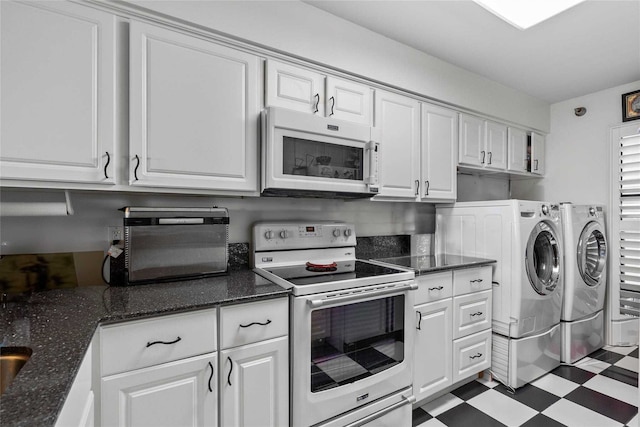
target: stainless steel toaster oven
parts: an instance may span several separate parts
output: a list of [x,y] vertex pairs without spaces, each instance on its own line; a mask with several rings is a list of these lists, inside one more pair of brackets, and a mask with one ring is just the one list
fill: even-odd
[[182,280],[228,273],[228,237],[229,215],[226,208],[170,208],[124,207],[124,278],[125,284],[133,284]]

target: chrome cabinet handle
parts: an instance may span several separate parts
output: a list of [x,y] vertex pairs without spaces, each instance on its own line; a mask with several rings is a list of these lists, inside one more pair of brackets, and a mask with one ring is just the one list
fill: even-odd
[[427,179],[425,182],[425,194],[423,195],[427,196],[429,195],[429,191],[430,183]]
[[429,291],[438,290],[438,291],[443,289],[445,287],[441,286],[436,287],[428,288]]
[[474,359],[477,358],[482,357],[482,355],[484,354],[480,353],[475,354],[477,355],[469,356],[470,359]]
[[470,283],[480,283],[484,280],[482,279],[473,279],[475,280],[470,280]]
[[332,100],[331,111],[329,115],[330,116],[334,115],[335,98],[333,96],[330,98],[331,102]]
[[318,93],[316,93],[314,97],[316,98],[316,101],[314,113],[317,113],[319,111],[318,106],[319,108],[320,97]]
[[418,323],[416,327],[417,330],[421,330],[421,326],[422,314],[420,311],[416,311],[416,313],[418,316]]
[[483,314],[483,312],[478,312],[474,313],[471,313],[470,316],[475,317],[473,316],[478,316]]
[[537,171],[538,169],[538,161],[536,158],[534,161],[534,170]]
[[109,179],[107,172],[107,169],[110,163],[110,156],[108,152],[109,151],[105,152],[106,156],[107,156],[107,160],[104,167],[104,171],[105,179]]
[[492,161],[491,162],[492,158],[492,152],[488,152],[488,164],[491,165]]
[[251,326],[256,325],[265,326],[273,322],[269,319],[267,319],[267,321],[263,323],[259,322],[252,322],[248,324],[244,325],[245,324],[240,324],[239,327],[243,328],[247,328]]
[[211,373],[208,382],[208,386],[209,392],[213,392],[213,390],[211,384],[212,379],[214,375],[214,369],[213,365],[209,360],[208,364],[211,369]]
[[230,380],[233,368],[233,363],[231,358],[229,357],[228,356],[228,360],[230,363],[230,369],[228,375],[227,381],[229,386],[233,385],[232,384]]
[[415,180],[416,188],[415,192],[415,196],[418,196],[419,194],[419,190],[420,182],[419,180]]
[[137,171],[140,165],[140,159],[138,155],[136,153],[135,158],[137,161],[137,163],[134,169],[134,176],[136,182],[138,179],[137,175]]
[[485,151],[481,151],[482,158],[481,160],[481,164],[484,164],[485,160]]
[[146,346],[147,348],[153,345],[159,344],[170,345],[175,344],[180,341],[181,341],[181,337],[178,336],[175,340],[171,341],[156,341],[148,342]]

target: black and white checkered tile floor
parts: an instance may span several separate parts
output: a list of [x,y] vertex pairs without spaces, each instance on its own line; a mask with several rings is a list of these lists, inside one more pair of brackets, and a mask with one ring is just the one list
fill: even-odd
[[520,388],[513,394],[503,385],[488,378],[478,379],[418,408],[413,410],[413,427],[462,427],[466,426],[479,427],[509,426],[540,427],[554,426],[598,427],[619,426],[640,427],[638,420],[638,347],[606,347],[571,365],[563,365],[532,383]]

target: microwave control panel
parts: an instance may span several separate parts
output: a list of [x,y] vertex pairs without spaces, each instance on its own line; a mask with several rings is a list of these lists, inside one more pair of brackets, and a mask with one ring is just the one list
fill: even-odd
[[259,223],[254,225],[253,232],[254,251],[275,250],[286,250],[316,248],[326,248],[350,246],[356,246],[356,236],[354,224],[339,222],[311,222],[307,223],[289,222],[279,223]]

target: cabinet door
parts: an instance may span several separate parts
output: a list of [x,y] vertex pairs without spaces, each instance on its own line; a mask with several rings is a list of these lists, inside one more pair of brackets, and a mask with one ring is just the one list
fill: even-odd
[[204,355],[102,378],[102,426],[136,426],[217,426],[217,357],[214,352]]
[[486,162],[486,151],[484,147],[484,120],[477,117],[464,114],[460,114],[459,121],[459,153],[458,162],[461,164],[477,166],[483,166]]
[[192,188],[253,192],[258,192],[258,140],[260,61],[258,57],[185,34],[133,21],[130,27],[130,181],[133,185]]
[[414,372],[413,391],[417,402],[452,384],[452,320],[451,316],[452,302],[450,298],[440,301],[416,306],[416,333],[414,343]]
[[366,85],[330,76],[328,76],[326,83],[326,116],[337,119],[360,123],[367,125],[371,125],[372,113],[372,89]]
[[267,60],[266,65],[266,105],[269,106],[281,107],[298,111],[324,116],[325,112],[324,108],[325,102],[325,76],[319,73],[280,62],[272,60]]
[[381,137],[380,146],[380,196],[397,198],[414,199],[418,196],[420,183],[419,174],[419,150],[420,138],[419,125],[420,115],[419,110],[420,106],[418,101],[407,97],[388,92],[377,90],[375,94],[375,127],[379,129]]
[[486,156],[485,167],[495,169],[503,170],[507,168],[507,126],[502,124],[489,121],[485,122],[486,135],[485,139],[486,143]]
[[2,70],[1,75],[0,178],[8,179],[79,182],[115,184],[115,162],[114,100],[115,86],[115,15],[68,2],[44,2],[22,3],[2,1],[0,5],[1,51]]
[[545,140],[544,136],[531,132],[531,172],[540,175],[544,175],[545,171]]
[[422,200],[431,199],[438,199],[455,200],[457,193],[457,172],[456,168],[458,139],[458,114],[454,111],[428,104],[422,104],[422,132],[421,155],[421,168],[422,184],[420,195]]
[[220,352],[220,418],[222,426],[235,426],[242,427],[247,426],[276,427],[289,425],[289,382],[288,337],[281,337],[273,339],[230,349]]
[[507,149],[508,153],[508,164],[507,168],[509,171],[522,172],[527,172],[527,134],[524,130],[508,127],[508,145]]

